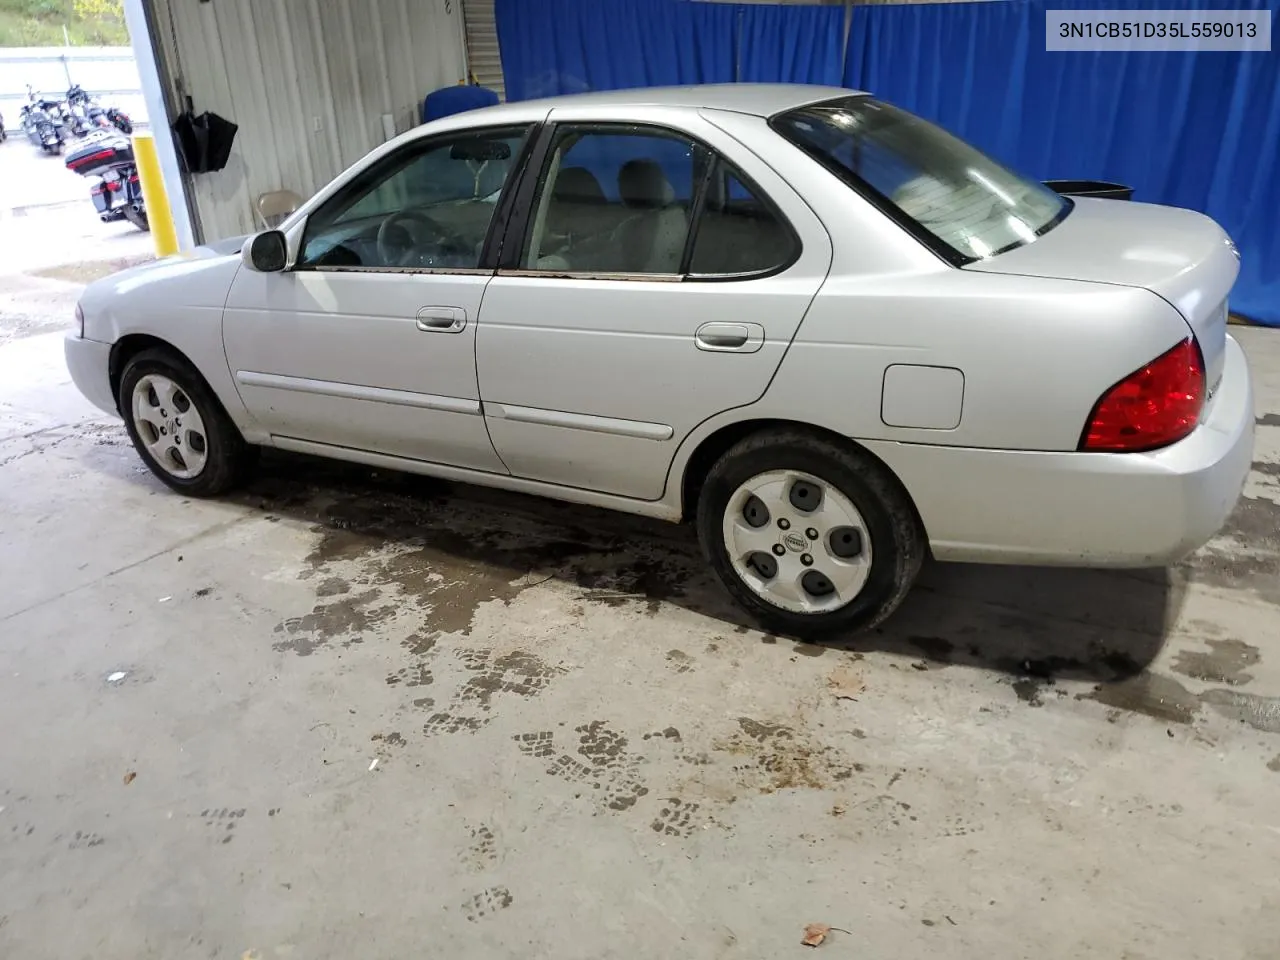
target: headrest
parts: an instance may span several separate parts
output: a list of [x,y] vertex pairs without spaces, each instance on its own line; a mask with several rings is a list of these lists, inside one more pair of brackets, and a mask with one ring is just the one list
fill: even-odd
[[556,178],[553,194],[557,200],[578,203],[606,203],[605,194],[596,176],[589,170],[583,167],[566,167],[559,172]]
[[674,190],[659,164],[651,159],[636,159],[627,162],[619,172],[619,193],[625,205],[635,207],[651,207],[662,208],[670,205],[675,199]]

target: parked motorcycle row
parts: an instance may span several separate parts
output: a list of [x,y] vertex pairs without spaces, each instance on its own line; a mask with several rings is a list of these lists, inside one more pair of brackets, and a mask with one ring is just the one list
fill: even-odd
[[[31,143],[48,154],[59,154],[66,150],[65,164],[68,169],[89,179],[91,200],[102,222],[127,220],[140,230],[150,230],[131,140],[133,124],[127,114],[115,107],[103,107],[78,84],[69,88],[64,99],[56,100],[37,96],[28,86],[29,103],[20,110],[21,125]],[[0,116],[0,143],[6,137],[3,120]]]
[[134,127],[127,114],[115,107],[103,107],[77,83],[68,89],[63,99],[55,99],[35,94],[28,86],[29,102],[21,108],[19,117],[22,128],[33,145],[50,154],[61,153],[70,137],[83,138],[101,130],[112,130],[128,135]]

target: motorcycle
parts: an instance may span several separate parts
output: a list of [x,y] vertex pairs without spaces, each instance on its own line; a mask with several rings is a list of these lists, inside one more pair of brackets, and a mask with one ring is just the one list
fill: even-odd
[[149,231],[149,223],[131,141],[116,130],[101,130],[89,134],[82,143],[66,156],[65,164],[68,169],[90,180],[90,195],[100,219],[105,223],[127,220],[139,230]]
[[21,111],[23,128],[32,144],[51,154],[60,153],[66,140],[66,127],[62,119],[61,104],[57,101],[36,97],[29,89],[30,103],[23,106]]
[[107,117],[111,123],[123,133],[127,135],[132,133],[134,128],[130,117],[120,109],[113,107],[106,108]]
[[83,116],[88,126],[86,133],[95,128],[115,128],[126,134],[133,133],[133,125],[127,114],[115,107],[103,108],[80,85],[76,84],[69,88],[66,101],[73,112]]

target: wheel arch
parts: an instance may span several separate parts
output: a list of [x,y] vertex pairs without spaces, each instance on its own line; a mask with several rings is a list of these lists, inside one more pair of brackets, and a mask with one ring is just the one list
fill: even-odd
[[684,463],[680,478],[680,518],[686,521],[693,518],[701,489],[709,472],[718,459],[736,444],[747,437],[766,430],[779,429],[800,430],[855,451],[862,456],[879,465],[898,487],[909,504],[927,541],[927,529],[908,489],[888,463],[857,441],[830,429],[802,421],[778,418],[752,418],[723,425],[698,442]]
[[119,409],[119,397],[121,380],[124,370],[132,358],[147,350],[158,350],[170,354],[197,376],[234,427],[243,436],[244,431],[231,415],[222,397],[189,356],[171,342],[151,334],[130,333],[113,342],[108,361],[108,372],[112,395],[115,399],[118,411],[123,417],[125,412]]

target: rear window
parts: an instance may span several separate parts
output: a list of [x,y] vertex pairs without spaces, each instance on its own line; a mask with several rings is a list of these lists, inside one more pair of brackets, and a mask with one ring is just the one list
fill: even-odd
[[772,118],[774,129],[880,205],[950,259],[965,262],[984,259],[1031,242],[1061,221],[1071,209],[1070,202],[1044,185],[1010,171],[970,145],[917,116],[871,97],[855,96],[805,107]]

